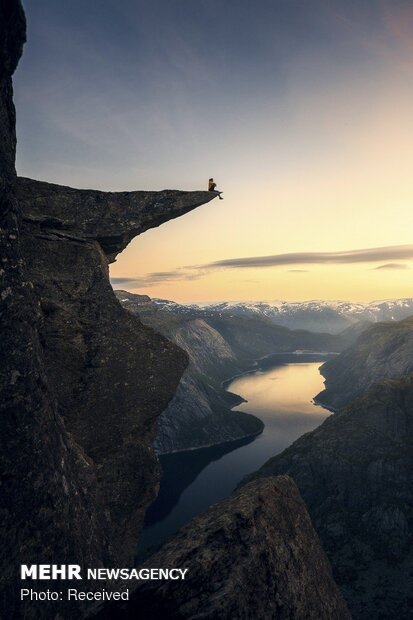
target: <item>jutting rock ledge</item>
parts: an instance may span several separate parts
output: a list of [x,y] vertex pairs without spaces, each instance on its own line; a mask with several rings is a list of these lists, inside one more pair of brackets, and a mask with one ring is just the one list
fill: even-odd
[[52,230],[56,234],[62,233],[79,237],[84,240],[93,240],[98,242],[107,257],[109,263],[113,261],[118,253],[122,251],[133,238],[148,230],[180,216],[216,198],[218,194],[214,192],[200,191],[189,192],[172,190],[153,191],[106,192],[94,190],[81,190],[19,177],[17,184],[17,195],[25,222],[37,227],[41,230]]
[[27,273],[40,309],[39,334],[42,343],[48,382],[67,430],[96,469],[98,493],[112,523],[110,538],[115,557],[124,561],[130,560],[146,508],[154,496],[159,476],[157,462],[152,450],[155,422],[172,397],[187,363],[187,356],[181,349],[146,326],[120,306],[108,279],[108,266],[135,236],[212,200],[216,195],[210,192],[185,192],[169,190],[158,192],[124,192],[118,193],[84,190],[17,178],[16,195],[22,216],[21,247]]

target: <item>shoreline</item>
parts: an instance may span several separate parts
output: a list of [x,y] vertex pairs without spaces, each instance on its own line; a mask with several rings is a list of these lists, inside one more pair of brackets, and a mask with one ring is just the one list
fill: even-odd
[[[296,350],[294,351],[288,351],[271,353],[254,360],[252,367],[221,382],[220,386],[228,392],[238,398],[239,402],[235,403],[229,410],[232,411],[241,404],[249,402],[244,398],[240,395],[227,389],[234,380],[257,372],[260,368],[258,363],[277,355],[296,355],[298,356],[313,355],[327,356],[336,354],[335,352],[302,350]],[[262,434],[265,428],[264,422],[254,414],[249,414],[258,419],[263,425],[261,430],[238,437],[231,440],[214,442],[201,446],[183,449],[173,450],[166,452],[156,452],[157,457],[166,456],[172,454],[180,454],[209,449],[213,447],[220,446],[230,445],[236,442],[250,439],[252,440]],[[312,402],[333,413],[333,410],[318,402],[315,397]]]

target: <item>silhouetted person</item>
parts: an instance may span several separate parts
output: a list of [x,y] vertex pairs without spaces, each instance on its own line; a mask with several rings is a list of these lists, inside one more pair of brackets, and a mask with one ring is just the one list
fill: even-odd
[[[216,183],[215,183],[213,178],[210,178],[208,184],[208,191],[211,191],[216,192],[220,194],[220,193],[216,188]],[[219,199],[223,199],[221,195],[219,195]]]

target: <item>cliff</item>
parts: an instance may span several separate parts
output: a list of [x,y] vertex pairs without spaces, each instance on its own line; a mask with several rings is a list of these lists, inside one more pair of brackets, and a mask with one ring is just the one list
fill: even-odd
[[245,367],[222,336],[204,320],[188,315],[183,316],[173,312],[161,311],[148,297],[146,301],[139,296],[123,291],[117,291],[116,295],[126,309],[139,316],[143,323],[150,326],[186,351],[189,358],[189,365],[182,378],[174,397],[159,418],[155,447],[158,454],[218,444],[255,435],[262,431],[263,425],[259,419],[243,412],[231,412],[231,407],[240,402],[241,398],[226,391],[221,384],[224,379],[241,372]]
[[143,582],[131,592],[129,603],[111,605],[92,616],[97,620],[126,620],[138,617],[153,619],[169,618],[174,619],[235,620],[243,618],[281,619],[348,620],[351,616],[332,577],[330,566],[312,526],[308,513],[294,483],[287,476],[252,482],[226,500],[212,507],[185,527],[157,553],[144,563],[142,567],[184,567],[189,569],[185,581]]
[[109,536],[116,556],[121,562],[130,558],[146,508],[153,498],[159,476],[155,457],[151,449],[156,419],[171,399],[187,363],[187,358],[181,349],[143,325],[121,307],[114,294],[108,278],[108,265],[134,235],[188,211],[213,198],[213,193],[180,191],[107,193],[89,190],[80,190],[24,179],[17,179],[16,196],[22,213],[21,248],[34,294],[39,301],[40,317],[39,331],[49,385],[58,403],[58,411],[75,442],[96,467],[98,492],[110,516],[111,526]]
[[[155,495],[159,479],[157,461],[152,448],[155,420],[173,396],[188,359],[181,349],[142,324],[119,306],[108,280],[108,265],[134,236],[211,200],[216,195],[206,192],[104,192],[74,189],[15,177],[15,124],[11,77],[20,56],[25,37],[25,19],[20,3],[15,0],[0,1],[0,188],[2,269],[1,310],[2,328],[1,351],[2,429],[1,442],[1,529],[3,544],[1,556],[1,616],[6,617],[44,618],[53,616],[46,602],[39,606],[19,602],[17,568],[22,563],[76,562],[88,566],[130,563],[146,509]],[[73,604],[62,612],[65,618],[78,618],[82,612]]]
[[1,219],[0,240],[2,263],[0,271],[1,283],[1,323],[2,327],[0,376],[2,433],[0,439],[0,494],[2,547],[0,557],[1,588],[0,603],[0,614],[2,618],[35,617],[35,610],[18,610],[18,567],[21,562],[36,562],[42,557],[46,563],[54,557],[61,557],[71,561],[80,556],[85,563],[98,559],[103,562],[108,554],[108,544],[104,532],[105,517],[97,515],[93,508],[95,500],[93,471],[64,428],[48,383],[41,340],[38,329],[41,319],[37,299],[33,291],[22,254],[20,233],[21,213],[15,195],[15,118],[11,78],[20,56],[25,38],[25,21],[20,2],[9,0],[0,2],[0,203]]
[[413,458],[411,448],[413,440],[413,376],[393,380],[386,380],[370,389],[365,395],[340,412],[329,417],[319,428],[303,436],[282,453],[268,461],[261,469],[246,480],[282,474],[287,474],[294,479],[308,508],[312,520],[333,567],[333,573],[345,596],[354,619],[384,618],[388,620],[412,617],[413,531]]
[[396,378],[413,372],[413,316],[399,322],[389,322],[375,324],[361,334],[355,343],[335,358],[327,362],[322,366],[320,371],[325,378],[326,389],[317,396],[317,401],[333,409],[337,409],[348,404],[372,385],[386,378]]
[[17,196],[27,225],[38,230],[52,231],[56,235],[73,237],[97,242],[104,253],[108,262],[113,262],[117,254],[122,251],[133,238],[149,229],[182,215],[216,198],[217,194],[213,192],[200,191],[190,192],[172,190],[152,191],[106,192],[71,188],[19,177],[17,187]]

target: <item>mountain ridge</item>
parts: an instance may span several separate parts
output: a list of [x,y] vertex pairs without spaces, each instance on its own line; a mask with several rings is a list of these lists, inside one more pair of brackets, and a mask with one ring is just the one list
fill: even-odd
[[163,309],[183,314],[187,312],[209,317],[214,315],[223,316],[253,316],[266,318],[279,325],[292,329],[305,329],[316,332],[338,333],[359,322],[397,321],[413,315],[413,298],[407,298],[375,301],[363,303],[340,301],[311,300],[300,302],[274,301],[266,302],[224,302],[201,304],[182,304],[154,297],[153,301]]
[[375,383],[387,378],[395,378],[413,373],[413,316],[398,322],[375,323],[361,333],[354,343],[334,359],[326,362],[320,369],[321,374],[325,377],[325,389],[315,398],[319,403],[332,409],[338,409],[348,404]]

